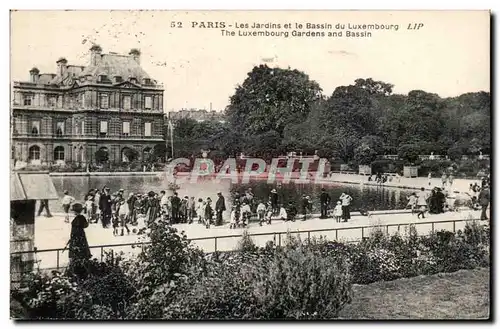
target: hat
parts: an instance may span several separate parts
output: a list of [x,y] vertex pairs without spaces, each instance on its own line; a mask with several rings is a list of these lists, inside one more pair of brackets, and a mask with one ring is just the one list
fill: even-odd
[[149,191],[147,195],[150,197],[154,197],[155,196],[155,192],[151,191],[150,192]]
[[185,196],[184,199],[189,199],[189,197],[187,196]]
[[277,193],[276,189],[272,189],[271,192],[272,193]]
[[337,201],[337,204],[341,204],[341,201]]
[[69,193],[68,190],[64,190],[63,194],[64,193],[66,195]]
[[217,192],[217,195],[222,195],[222,193],[221,192]]
[[129,196],[134,196],[134,194],[135,193],[131,192],[130,191]]
[[104,189],[105,190],[109,191],[111,189],[109,187],[105,186]]
[[72,211],[79,213],[83,210],[83,205],[80,203],[74,203],[72,206]]
[[119,192],[123,192],[125,190],[123,189],[119,189]]

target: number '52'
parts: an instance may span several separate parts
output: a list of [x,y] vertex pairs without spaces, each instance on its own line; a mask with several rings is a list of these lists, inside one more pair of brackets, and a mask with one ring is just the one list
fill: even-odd
[[182,22],[178,22],[172,21],[171,23],[171,27],[174,28],[182,28]]

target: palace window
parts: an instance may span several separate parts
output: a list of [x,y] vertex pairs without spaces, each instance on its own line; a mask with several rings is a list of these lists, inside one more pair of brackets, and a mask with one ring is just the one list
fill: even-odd
[[145,109],[151,109],[152,107],[152,97],[150,96],[146,96],[145,99]]
[[151,83],[151,79],[147,78],[144,78],[143,80],[143,84],[146,85],[150,85]]
[[115,83],[119,83],[123,82],[123,78],[120,76],[115,76]]
[[109,99],[108,94],[100,94],[100,108],[107,109],[109,106]]
[[32,123],[31,134],[34,135],[39,135],[40,133],[40,122],[38,121],[33,121]]
[[101,121],[100,124],[100,136],[106,136],[108,131],[108,122],[106,121]]
[[85,121],[82,121],[81,124],[81,135],[85,135]]
[[62,146],[57,146],[54,150],[54,160],[57,161],[63,161],[65,160],[64,155],[64,147]]
[[85,107],[85,93],[81,93],[80,96],[80,103],[81,107]]
[[57,122],[56,125],[56,136],[58,137],[62,137],[64,135],[64,131],[65,125],[64,127],[64,122],[60,121],[62,122]]
[[126,121],[123,122],[122,130],[122,134],[125,136],[129,136],[130,134],[130,122]]
[[36,145],[29,147],[29,160],[40,160],[40,148]]
[[151,122],[146,122],[144,128],[145,126],[144,135],[144,136],[149,137],[151,136]]
[[123,96],[123,108],[126,110],[130,110],[131,108],[131,96]]
[[100,75],[98,78],[98,82],[102,83],[106,83],[111,82],[108,79],[107,75]]
[[57,96],[53,95],[49,95],[47,98],[47,102],[49,107],[56,107],[57,105]]
[[26,95],[23,95],[23,105],[26,106],[31,106],[32,104],[32,97],[33,99],[32,95],[28,94],[24,94]]

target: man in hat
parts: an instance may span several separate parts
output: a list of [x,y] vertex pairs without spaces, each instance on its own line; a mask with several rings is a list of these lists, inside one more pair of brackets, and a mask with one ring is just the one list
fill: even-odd
[[352,200],[353,200],[351,196],[345,193],[342,193],[340,197],[340,200],[342,204],[342,218],[344,222],[347,222],[350,218],[350,204]]
[[99,207],[101,211],[101,220],[103,228],[107,228],[109,225],[111,221],[112,209],[112,199],[110,193],[110,188],[105,186],[104,190],[104,194],[102,194],[99,200]]
[[325,188],[322,188],[321,191],[320,199],[321,207],[321,214],[320,218],[324,219],[327,218],[327,213],[329,204],[331,201],[330,195],[326,192]]
[[179,223],[179,212],[180,208],[181,200],[178,196],[178,192],[174,192],[174,195],[171,200],[172,220],[175,224]]
[[276,189],[272,189],[271,192],[270,198],[271,204],[273,210],[273,214],[276,215],[279,213],[278,200],[278,195]]
[[478,196],[479,202],[481,206],[481,215],[480,219],[483,220],[488,220],[488,217],[486,212],[490,202],[490,194],[489,185],[485,184],[482,189]]
[[222,225],[222,217],[223,213],[226,209],[225,203],[225,199],[221,192],[218,192],[217,194],[218,198],[216,202],[215,208],[216,212],[216,226],[218,226]]

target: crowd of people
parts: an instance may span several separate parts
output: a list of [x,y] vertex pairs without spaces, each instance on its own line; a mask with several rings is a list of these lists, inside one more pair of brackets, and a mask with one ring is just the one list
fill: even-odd
[[442,180],[443,188],[439,187],[434,187],[429,193],[423,186],[418,193],[414,192],[408,198],[407,208],[411,209],[412,213],[416,213],[418,218],[425,218],[425,213],[438,214],[450,211],[457,211],[461,208],[465,207],[474,210],[482,210],[480,220],[488,220],[486,212],[490,202],[489,178],[483,178],[480,186],[476,183],[470,184],[468,192],[462,194],[457,190],[452,191],[443,187],[453,185],[453,179],[451,175],[446,177],[443,175],[444,179]]
[[[187,223],[191,224],[196,222],[207,227],[223,225],[223,213],[227,210],[225,197],[219,191],[214,204],[211,198],[180,197],[176,191],[170,196],[165,191],[142,193],[131,192],[127,195],[123,189],[111,193],[111,189],[105,185],[102,189],[91,189],[85,196],[85,200],[81,205],[81,212],[86,215],[89,223],[101,223],[103,228],[113,228],[113,235],[121,235],[135,233],[138,222],[141,217],[147,223],[162,217],[169,224]],[[264,223],[270,224],[274,220],[286,221],[305,220],[313,213],[313,204],[311,196],[303,194],[299,202],[281,200],[276,188],[271,190],[267,199],[257,200],[250,187],[242,193],[237,192],[231,195],[230,228],[246,227],[252,218],[256,218],[261,227]],[[480,186],[476,183],[470,185],[468,194],[436,187],[430,193],[423,188],[409,196],[407,207],[420,218],[425,218],[426,213],[439,214],[448,211],[454,211],[461,207],[466,206],[476,210],[482,210],[481,219],[487,219],[486,210],[489,204],[489,179],[484,178]],[[323,187],[318,199],[320,206],[320,219],[333,218],[338,222],[346,222],[351,219],[350,209],[353,198],[346,193],[342,193],[338,200],[334,201]],[[70,212],[78,202],[65,190],[61,201],[66,223],[70,221]],[[45,209],[47,217],[52,217],[48,205],[48,200],[41,200],[38,216]],[[452,176],[446,176],[446,183],[451,185],[453,181]],[[361,210],[362,214],[367,215]]]
[[[223,213],[227,210],[226,201],[221,192],[217,193],[217,198],[214,205],[210,196],[205,199],[185,196],[181,199],[176,191],[170,196],[165,191],[142,193],[136,193],[132,192],[127,195],[123,189],[113,192],[106,185],[101,189],[91,189],[86,194],[82,203],[77,202],[66,189],[61,200],[65,222],[69,222],[71,213],[76,209],[81,209],[80,213],[85,215],[90,224],[100,223],[103,228],[113,228],[113,234],[122,236],[137,231],[133,226],[137,226],[141,217],[147,223],[162,218],[170,224],[186,223],[191,224],[196,222],[203,225],[207,228],[223,225]],[[311,197],[304,194],[298,204],[292,201],[284,202],[280,198],[276,189],[272,189],[267,200],[257,200],[250,187],[242,193],[235,192],[232,197],[229,228],[246,227],[252,217],[256,217],[261,227],[264,223],[271,224],[272,220],[291,221],[298,219],[305,221],[313,212],[313,203]],[[332,199],[323,187],[319,196],[321,219],[332,217],[338,222],[347,222],[350,218],[350,205],[353,199],[346,193],[342,193],[336,203],[331,205]],[[41,200],[38,216],[45,210],[47,217],[52,217],[48,205],[48,200]]]

